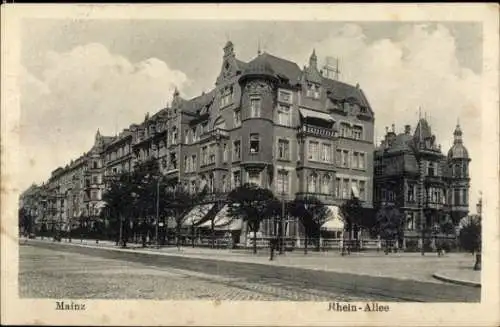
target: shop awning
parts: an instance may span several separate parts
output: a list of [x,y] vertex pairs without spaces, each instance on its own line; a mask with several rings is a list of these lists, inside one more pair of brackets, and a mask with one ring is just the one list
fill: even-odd
[[183,225],[186,226],[191,226],[195,224],[196,224],[207,215],[212,208],[213,208],[214,204],[212,203],[213,204],[208,204],[200,205],[195,207],[187,214],[186,215],[183,220]]
[[299,110],[301,115],[305,118],[314,118],[323,120],[328,121],[334,121],[332,117],[329,114],[312,110],[301,108]]
[[341,209],[337,206],[328,206],[329,215],[326,222],[321,226],[321,229],[332,231],[342,231],[344,228],[344,224],[340,210]]
[[[242,227],[242,220],[238,218],[234,218],[230,216],[228,212],[229,208],[226,204],[216,215],[214,218],[214,228],[217,230],[240,230]],[[198,226],[205,228],[211,228],[211,219]]]

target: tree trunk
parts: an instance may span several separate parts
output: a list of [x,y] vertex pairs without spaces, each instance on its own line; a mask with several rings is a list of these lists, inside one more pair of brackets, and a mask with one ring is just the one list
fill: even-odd
[[307,231],[304,236],[304,254],[307,255],[308,251],[308,238]]
[[256,254],[257,252],[257,242],[256,244],[257,237],[257,233],[256,235],[257,231],[255,230],[254,229],[253,236],[253,253]]
[[214,222],[215,218],[211,220],[211,247],[214,248],[215,248],[215,226]]

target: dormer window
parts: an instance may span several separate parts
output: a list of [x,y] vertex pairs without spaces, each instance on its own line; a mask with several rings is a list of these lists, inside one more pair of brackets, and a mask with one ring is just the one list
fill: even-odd
[[320,95],[320,86],[317,84],[312,83],[308,83],[307,88],[307,96],[315,99],[319,99]]
[[233,87],[231,86],[221,90],[220,105],[221,108],[226,106],[230,104],[232,102],[233,98]]

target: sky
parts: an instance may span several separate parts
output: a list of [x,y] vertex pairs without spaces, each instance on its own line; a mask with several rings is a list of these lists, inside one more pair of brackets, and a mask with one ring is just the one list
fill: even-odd
[[21,96],[21,148],[23,176],[22,186],[44,182],[55,168],[66,164],[91,148],[97,128],[103,135],[114,135],[131,124],[141,122],[147,112],[155,113],[169,102],[176,87],[186,99],[212,89],[222,64],[222,48],[229,39],[234,43],[236,55],[241,60],[248,61],[256,56],[259,42],[263,51],[294,61],[301,67],[306,64],[314,48],[321,66],[329,56],[339,59],[341,81],[353,84],[359,83],[374,110],[377,143],[385,133],[385,127],[394,124],[400,133],[405,125],[416,126],[420,106],[445,154],[453,143],[453,132],[459,119],[464,136],[464,143],[471,157],[470,211],[474,212],[481,185],[481,110],[482,32],[480,24],[464,22],[459,23],[327,22],[218,21],[110,20],[65,20],[32,19],[24,21],[21,39],[21,73],[19,77]]

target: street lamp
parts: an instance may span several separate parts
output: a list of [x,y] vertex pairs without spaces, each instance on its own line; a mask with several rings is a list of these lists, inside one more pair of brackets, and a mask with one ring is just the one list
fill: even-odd
[[159,196],[160,184],[160,176],[157,177],[156,197],[156,231],[155,229],[156,237],[156,247],[159,248],[160,248],[159,237],[159,202],[160,194]]
[[283,254],[284,242],[284,237],[283,233],[284,231],[285,209],[285,177],[287,173],[287,170],[282,167],[281,166],[280,173],[282,181],[282,192],[281,203],[282,207],[281,208],[281,216],[279,232],[279,254]]

